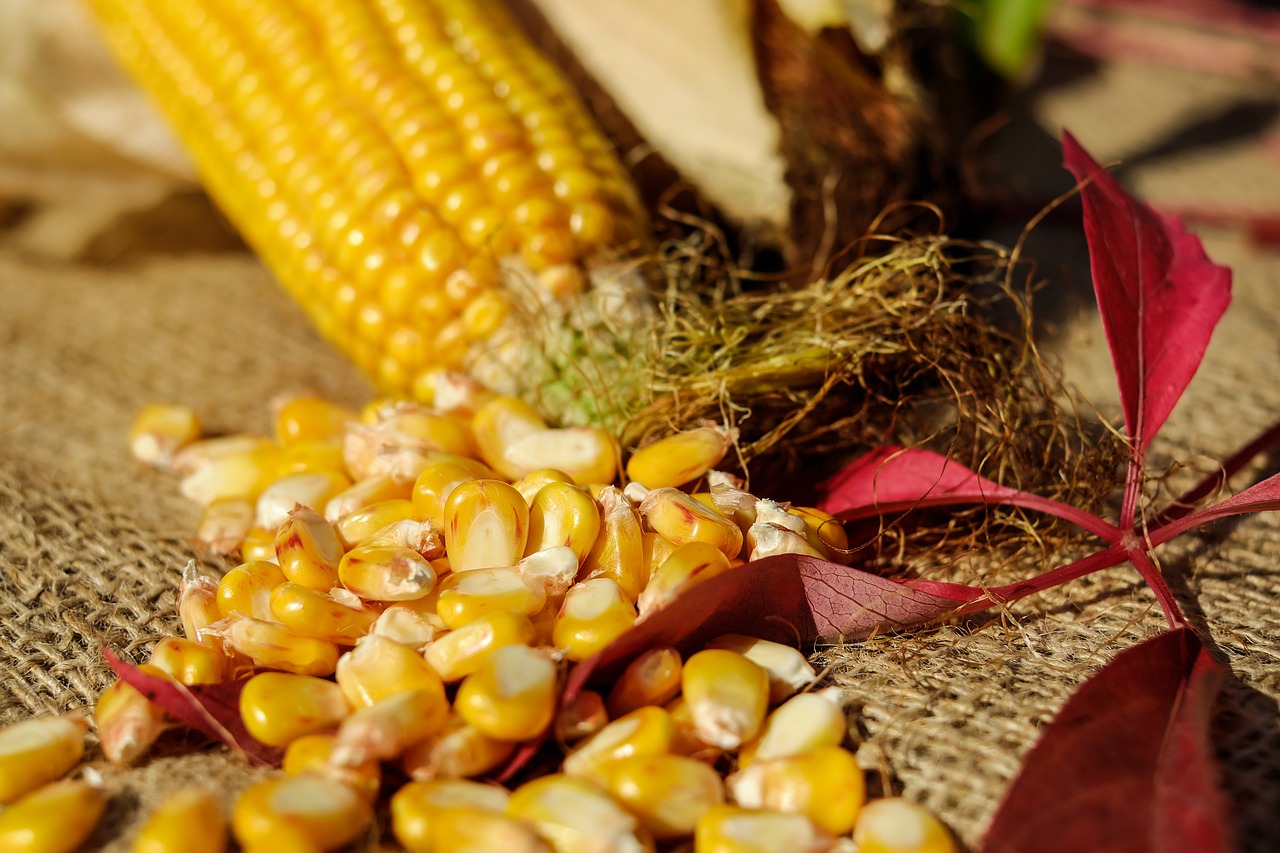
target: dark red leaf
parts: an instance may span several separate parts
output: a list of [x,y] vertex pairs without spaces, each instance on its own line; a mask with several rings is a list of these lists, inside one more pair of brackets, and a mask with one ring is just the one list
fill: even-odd
[[1149,533],[1152,547],[1162,544],[1187,531],[1212,521],[1236,515],[1261,511],[1280,510],[1280,474],[1276,474],[1222,501],[1177,519]]
[[182,723],[214,739],[222,742],[244,755],[255,766],[279,767],[283,754],[282,750],[265,745],[253,738],[243,726],[239,709],[239,697],[247,679],[226,683],[188,687],[171,680],[150,675],[123,661],[108,648],[101,650],[105,659],[120,678]]
[[821,509],[848,520],[906,511],[911,509],[961,504],[1014,505],[1047,513],[1070,521],[1110,542],[1119,541],[1123,531],[1094,515],[1064,503],[1003,486],[981,476],[948,457],[925,449],[890,446],[872,451],[850,463],[826,483]]
[[1124,651],[1074,693],[1032,750],[992,821],[982,848],[985,853],[1080,853],[1223,853],[1230,849],[1227,806],[1219,789],[1208,734],[1210,712],[1225,670],[1206,652],[1190,631],[1181,627]]
[[[1127,431],[1140,458],[1166,419],[1199,366],[1212,332],[1230,301],[1231,271],[1208,260],[1199,239],[1188,233],[1176,219],[1163,217],[1128,194],[1067,132],[1063,133],[1064,164],[1081,184],[1085,232],[1088,243],[1095,293],[1118,381]],[[1133,519],[1122,514],[1125,526]]]

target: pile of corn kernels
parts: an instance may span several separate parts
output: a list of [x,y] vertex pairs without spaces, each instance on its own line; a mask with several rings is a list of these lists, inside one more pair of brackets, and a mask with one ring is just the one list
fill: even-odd
[[[734,478],[715,470],[732,444],[732,431],[711,426],[671,435],[631,454],[620,489],[618,445],[603,429],[551,429],[527,403],[490,394],[469,380],[444,375],[432,406],[379,400],[358,413],[310,395],[273,405],[274,436],[203,437],[197,413],[181,405],[155,404],[140,411],[129,441],[137,459],[182,475],[181,492],[203,507],[195,539],[200,551],[242,561],[216,581],[188,565],[178,599],[184,636],[161,639],[141,671],[191,686],[245,679],[239,706],[244,727],[262,744],[283,749],[282,772],[245,789],[231,812],[230,829],[244,851],[328,851],[369,838],[377,810],[387,800],[395,840],[414,853],[475,851],[589,853],[616,851],[946,853],[955,849],[947,830],[922,807],[897,797],[866,800],[865,774],[848,748],[848,725],[839,689],[818,689],[810,662],[792,647],[739,635],[723,635],[686,659],[672,646],[640,653],[606,692],[584,691],[561,703],[563,673],[703,581],[764,555],[799,552],[838,561],[847,545],[840,525],[819,511],[752,497]],[[71,851],[88,839],[108,802],[90,768],[80,778],[60,779],[81,762],[89,720],[77,715],[38,717],[0,731],[0,850],[10,853]],[[188,788],[170,796],[133,840],[136,851],[222,852],[228,845],[227,821],[214,791]],[[93,714],[102,753],[114,765],[139,763],[174,720],[132,687],[120,680],[103,693]],[[541,738],[563,750],[559,770],[509,789],[487,780],[521,745]]]

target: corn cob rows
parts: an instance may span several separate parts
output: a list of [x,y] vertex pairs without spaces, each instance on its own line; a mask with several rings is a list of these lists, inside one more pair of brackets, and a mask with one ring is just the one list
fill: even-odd
[[[248,787],[231,810],[231,831],[244,850],[329,851],[365,837],[380,802],[387,802],[395,840],[413,853],[651,851],[682,843],[701,853],[803,852],[954,853],[949,833],[921,807],[894,797],[867,800],[864,773],[846,744],[849,726],[839,689],[815,689],[815,669],[795,648],[739,635],[723,635],[687,657],[665,645],[642,652],[607,690],[560,701],[561,662],[584,660],[682,593],[748,559],[786,551],[839,558],[848,543],[828,515],[757,499],[714,470],[730,445],[725,430],[706,428],[675,434],[635,452],[626,463],[627,488],[615,487],[616,449],[598,430],[549,429],[526,404],[456,378],[434,393],[446,409],[375,401],[360,414],[311,396],[277,404],[274,437],[245,435],[201,440],[197,414],[183,406],[153,405],[140,412],[129,441],[138,460],[183,472],[182,491],[205,507],[196,537],[199,548],[244,560],[216,581],[187,566],[178,605],[184,635],[158,641],[142,671],[191,686],[246,678],[239,702],[240,721],[259,742],[284,749],[282,772]],[[0,731],[0,804],[0,850],[69,851],[90,834],[108,799],[91,777],[55,782],[82,760],[86,719],[72,715],[33,719]],[[160,805],[133,841],[143,853],[222,853],[229,839],[222,808],[210,791],[184,788]],[[102,753],[113,764],[137,763],[171,722],[163,709],[120,680],[103,692],[94,712]],[[506,762],[518,745],[547,733],[565,750],[558,770],[507,789],[479,780]],[[390,792],[391,779],[412,780]],[[709,492],[686,491],[708,481]]]
[[521,279],[521,297],[548,300],[576,295],[586,284],[584,267],[597,255],[642,233],[643,214],[627,174],[587,112],[549,62],[527,42],[500,3],[455,0],[90,0],[120,61],[153,96],[192,155],[213,198],[326,338],[337,345],[385,391],[403,394],[422,390],[434,370],[469,366],[485,351],[506,346],[521,357],[505,322],[512,306],[511,278]]

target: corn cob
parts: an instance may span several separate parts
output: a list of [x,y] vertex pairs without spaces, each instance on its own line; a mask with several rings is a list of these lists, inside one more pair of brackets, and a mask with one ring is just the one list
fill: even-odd
[[531,273],[540,302],[579,292],[591,259],[640,233],[643,218],[627,175],[589,115],[548,61],[534,50],[500,4],[453,0],[328,0],[306,3],[289,0],[194,0],[180,4],[159,0],[90,0],[119,59],[152,95],[191,153],[212,196],[291,295],[306,309],[317,328],[388,392],[429,394],[435,370],[471,366],[493,345],[514,296],[500,267],[514,261]]

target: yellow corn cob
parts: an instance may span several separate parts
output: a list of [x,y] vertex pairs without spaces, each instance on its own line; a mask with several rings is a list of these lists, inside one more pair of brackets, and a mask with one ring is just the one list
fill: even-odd
[[576,584],[567,591],[553,627],[552,638],[554,646],[563,651],[568,660],[581,661],[593,656],[634,625],[637,617],[635,607],[613,579],[599,576]]
[[563,763],[564,773],[598,782],[602,768],[612,761],[636,755],[652,755],[669,753],[675,736],[675,726],[670,714],[664,708],[651,706],[638,709],[609,723],[598,732],[571,751]]
[[149,817],[134,839],[132,848],[135,853],[222,853],[226,849],[228,834],[221,804],[213,791],[207,788],[185,788],[167,797]]
[[571,743],[596,734],[608,724],[609,716],[602,696],[594,690],[581,690],[567,703],[563,703],[555,718],[555,735],[558,741],[565,743]]
[[136,416],[128,435],[129,448],[135,459],[156,467],[168,467],[179,449],[200,437],[202,429],[198,416],[190,407],[178,404],[152,403],[143,407]]
[[496,649],[510,645],[531,645],[535,636],[534,626],[526,615],[507,611],[496,611],[484,615],[434,640],[424,653],[425,659],[446,682],[458,681],[476,670]]
[[64,780],[46,785],[26,795],[0,812],[0,849],[8,853],[68,853],[80,847],[93,831],[106,808],[108,796],[102,788],[82,780]]
[[695,834],[695,849],[700,853],[773,853],[784,850],[790,853],[825,853],[832,845],[833,839],[802,816],[769,811],[745,809],[737,806],[717,805],[708,810],[697,823]]
[[507,814],[531,823],[557,853],[586,853],[603,850],[636,853],[653,850],[652,841],[634,816],[594,784],[578,778],[561,774],[551,774],[526,783],[513,792],[507,807]]
[[80,761],[84,750],[84,734],[88,727],[88,719],[78,715],[38,717],[0,728],[0,806],[11,802],[37,788],[62,776]]
[[292,776],[306,774],[326,776],[347,785],[370,801],[375,800],[381,785],[381,767],[378,761],[373,759],[357,765],[338,765],[330,762],[337,735],[330,733],[318,733],[301,736],[290,741],[285,750],[281,768],[286,775]]
[[682,673],[682,694],[699,738],[722,749],[734,749],[755,736],[763,725],[768,705],[769,683],[766,671],[742,655],[726,650],[710,649],[696,653],[685,662]]
[[553,721],[556,703],[557,677],[556,667],[546,655],[525,646],[513,645],[498,649],[474,672],[462,681],[455,698],[454,709],[468,723],[483,733],[497,739],[515,741],[526,740],[540,735]]
[[259,846],[263,849],[273,849],[272,841],[279,837],[300,837],[320,850],[332,850],[346,845],[361,835],[372,819],[372,809],[365,799],[342,783],[322,776],[303,774],[272,778],[254,784],[245,790],[235,805],[232,816],[232,826],[237,839],[244,847]]
[[320,591],[287,581],[272,590],[269,602],[272,615],[284,625],[300,633],[342,645],[354,645],[357,640],[367,634],[379,615],[376,611],[347,605]]
[[677,649],[670,647],[656,647],[643,652],[632,661],[618,678],[607,697],[607,705],[610,715],[616,718],[642,707],[652,705],[664,705],[679,693],[681,686],[682,658]]
[[476,777],[491,771],[509,758],[515,747],[515,742],[490,737],[464,721],[461,717],[454,714],[449,719],[444,730],[414,745],[401,757],[400,764],[403,771],[417,780],[428,780],[437,778]]
[[709,764],[684,756],[661,753],[619,758],[602,767],[599,775],[600,781],[607,791],[637,817],[657,841],[666,841],[691,836],[699,819],[713,807],[724,802],[726,791],[719,775]]
[[499,6],[449,0],[411,4],[395,0],[293,4],[242,1],[175,4],[142,0],[92,0],[119,58],[153,95],[191,152],[211,193],[324,335],[333,341],[386,390],[429,394],[437,369],[470,364],[502,325],[510,296],[502,289],[497,262],[512,256],[525,263],[554,297],[580,288],[582,263],[638,231],[637,204],[623,169],[577,99]]
[[228,677],[229,661],[221,648],[177,637],[168,637],[158,641],[153,649],[149,663],[161,670],[180,683],[188,686],[219,683]]
[[732,441],[729,430],[703,427],[668,436],[644,446],[633,453],[626,466],[627,477],[651,489],[682,486],[703,476],[723,459]]
[[261,742],[273,746],[285,746],[300,737],[334,727],[351,712],[341,689],[331,681],[309,676],[265,671],[251,678],[242,690],[239,702],[241,717],[248,732]]
[[956,846],[944,825],[923,807],[906,799],[892,797],[870,801],[862,808],[853,832],[853,838],[859,853],[954,853]]

